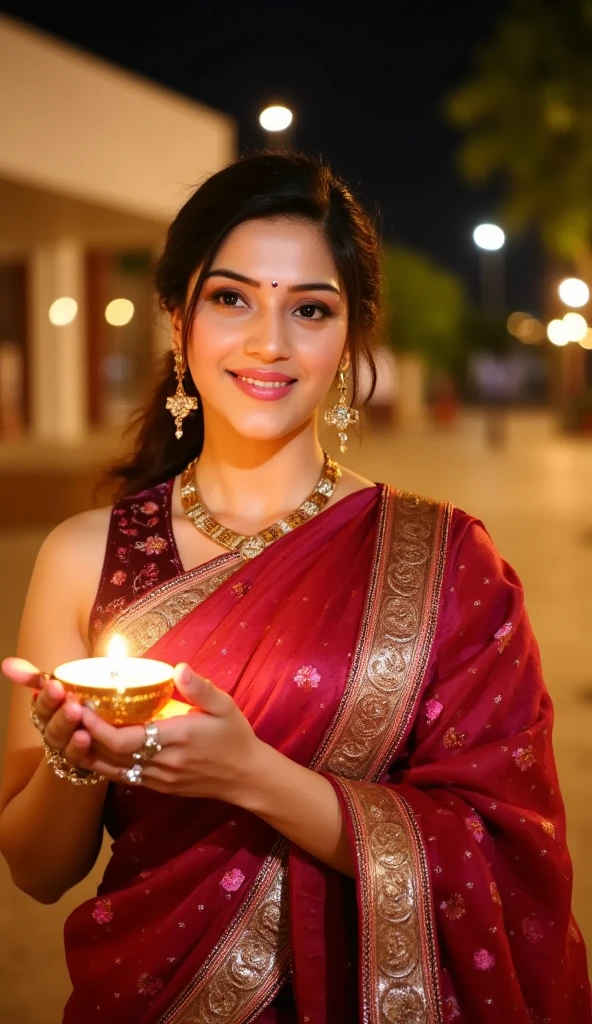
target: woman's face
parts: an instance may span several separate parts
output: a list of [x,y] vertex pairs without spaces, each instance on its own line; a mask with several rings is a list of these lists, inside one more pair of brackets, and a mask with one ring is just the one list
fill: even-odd
[[[346,295],[329,248],[317,226],[309,222],[283,217],[248,221],[233,230],[218,251],[199,298],[188,343],[188,366],[201,397],[206,426],[219,418],[231,425],[238,434],[253,440],[271,440],[289,435],[310,421],[330,389],[346,345],[348,319]],[[175,324],[178,339],[180,317]]]

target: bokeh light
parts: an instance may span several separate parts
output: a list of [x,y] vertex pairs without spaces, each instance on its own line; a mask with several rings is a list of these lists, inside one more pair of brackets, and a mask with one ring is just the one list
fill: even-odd
[[285,130],[292,122],[293,118],[293,114],[287,107],[280,105],[273,105],[263,110],[260,115],[259,120],[261,125],[265,130],[273,132]]
[[587,350],[592,350],[592,328],[588,328],[586,335],[579,342],[580,346]]
[[522,323],[529,318],[529,314],[525,312],[517,311],[510,314],[506,324],[508,332],[514,336],[518,336],[517,331]]
[[481,224],[474,230],[473,235],[474,242],[479,248],[490,251],[495,251],[501,249],[505,241],[505,235],[503,231],[499,226],[492,224]]
[[579,313],[569,312],[563,317],[563,321],[567,335],[569,341],[574,341],[579,342],[585,338],[588,330],[588,325],[585,318]]
[[76,300],[70,297],[63,296],[55,300],[51,305],[48,312],[48,316],[51,323],[56,326],[65,326],[72,322],[77,315],[78,307]]
[[538,344],[545,340],[545,329],[543,324],[537,319],[533,317],[525,317],[516,328],[515,335],[519,340],[526,344]]
[[547,337],[551,343],[557,346],[563,346],[567,345],[569,340],[567,328],[563,321],[559,319],[552,319],[547,327]]
[[123,326],[130,322],[134,315],[135,310],[134,305],[129,299],[123,298],[118,298],[109,302],[105,310],[105,318],[108,323],[113,326]]
[[578,308],[585,305],[589,300],[590,294],[589,289],[586,283],[580,279],[574,278],[568,278],[561,282],[558,288],[558,293],[560,298],[565,305]]

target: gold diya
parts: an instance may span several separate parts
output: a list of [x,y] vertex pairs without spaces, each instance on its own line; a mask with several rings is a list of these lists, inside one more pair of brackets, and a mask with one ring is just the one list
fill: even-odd
[[174,690],[173,667],[164,662],[142,658],[126,657],[125,643],[121,637],[114,636],[108,645],[107,656],[82,659],[59,665],[52,674],[63,685],[65,692],[91,708],[99,717],[116,726],[145,724],[162,711],[171,698]]

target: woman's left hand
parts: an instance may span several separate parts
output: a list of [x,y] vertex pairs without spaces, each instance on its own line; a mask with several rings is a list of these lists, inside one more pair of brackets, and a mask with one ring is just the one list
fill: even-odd
[[92,737],[92,746],[82,766],[98,772],[110,780],[122,784],[131,782],[125,773],[137,763],[142,764],[141,784],[156,791],[187,797],[212,797],[240,805],[242,792],[262,743],[256,737],[250,724],[230,696],[193,672],[187,664],[180,664],[175,669],[174,677],[177,688],[194,707],[188,714],[156,721],[161,752],[139,763],[131,756],[142,749],[146,738],[145,729],[142,725],[115,727],[105,722],[89,709],[84,707],[81,725]]

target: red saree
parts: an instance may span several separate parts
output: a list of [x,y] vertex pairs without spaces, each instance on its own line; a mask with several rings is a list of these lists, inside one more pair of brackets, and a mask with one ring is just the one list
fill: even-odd
[[[181,571],[172,536],[166,485],[124,502],[115,510],[103,577],[104,593],[96,608],[97,653],[111,632],[123,633],[134,651],[175,663],[182,660],[230,692],[261,738],[295,760],[327,775],[339,796],[357,863],[357,881],[343,877],[295,847],[255,816],[222,802],[168,797],[146,790],[112,786],[105,811],[114,851],[97,899],[79,906],[66,923],[66,952],[74,990],[65,1012],[64,1023],[205,1024],[287,1021],[302,1024],[486,1024],[590,1024],[592,1017],[584,945],[570,912],[571,866],[565,843],[565,823],[550,744],[552,713],[517,578],[498,556],[481,524],[457,510],[383,488],[368,489],[343,500],[248,563],[227,554],[188,574]],[[125,582],[127,593],[106,601]]]

